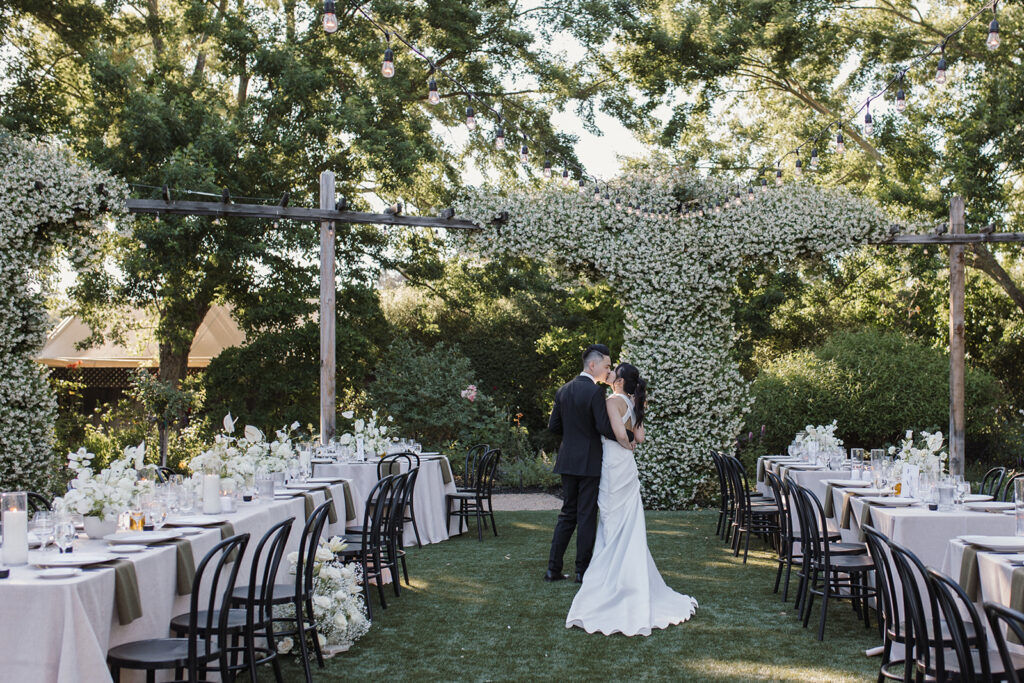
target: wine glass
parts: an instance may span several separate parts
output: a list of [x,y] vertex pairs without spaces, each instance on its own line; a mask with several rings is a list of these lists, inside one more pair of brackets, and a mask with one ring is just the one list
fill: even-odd
[[147,503],[146,510],[147,521],[153,526],[154,530],[160,530],[163,526],[167,517],[167,507],[165,503],[161,498],[157,497]]
[[59,518],[54,529],[54,540],[60,554],[64,554],[70,551],[74,542],[77,538],[77,531],[72,520],[69,516],[64,515]]
[[40,550],[45,550],[51,539],[54,533],[55,522],[53,515],[50,511],[39,511],[34,514],[32,520],[31,529],[38,538],[40,542]]

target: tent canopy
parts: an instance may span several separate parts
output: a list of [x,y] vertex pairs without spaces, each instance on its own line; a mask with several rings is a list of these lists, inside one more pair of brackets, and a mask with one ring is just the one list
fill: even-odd
[[[72,365],[83,367],[158,367],[158,348],[154,333],[155,324],[142,310],[135,310],[130,313],[133,322],[122,346],[109,340],[98,346],[81,350],[75,346],[91,334],[91,329],[76,316],[65,317],[51,332],[36,358],[38,362],[51,367],[65,367]],[[203,368],[208,366],[211,360],[226,348],[243,344],[246,336],[238,327],[225,306],[216,305],[212,307],[199,327],[192,344],[188,359],[188,368]]]

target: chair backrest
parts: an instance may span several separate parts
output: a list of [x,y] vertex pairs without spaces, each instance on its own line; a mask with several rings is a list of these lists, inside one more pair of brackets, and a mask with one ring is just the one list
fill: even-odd
[[247,622],[250,626],[265,623],[272,615],[272,604],[273,590],[281,561],[295,518],[288,518],[272,526],[262,537],[252,553],[246,606],[247,614]]
[[412,489],[413,475],[418,473],[418,467],[396,476],[389,493],[386,497],[384,512],[385,520],[383,529],[384,537],[384,542],[396,547],[400,536],[400,531],[405,519],[405,507]]
[[999,493],[1006,471],[1006,467],[994,467],[987,471],[983,478],[979,488],[979,493],[991,495],[995,497]]
[[1003,633],[1003,624],[1008,630],[1018,643],[1024,643],[1024,613],[1009,608],[986,600],[983,604],[990,626],[990,631],[1003,664],[1004,675],[1010,683],[1020,683],[1020,679],[1016,671],[1016,664],[1012,657]]
[[399,475],[387,475],[378,480],[370,491],[365,503],[361,536],[362,547],[364,551],[380,546],[386,533],[385,524],[388,519],[388,502],[393,486]]
[[804,561],[812,566],[827,567],[830,563],[830,548],[827,538],[827,524],[822,506],[816,495],[808,489],[790,481],[790,490],[795,492],[800,503],[800,510],[799,514],[801,533],[801,549]]
[[387,454],[379,460],[377,466],[377,474],[378,480],[382,478],[386,475],[396,475],[403,471],[402,464],[405,463],[405,470],[410,469],[413,465],[413,457],[417,466],[419,465],[419,458],[414,453],[409,452]]
[[[199,661],[211,661],[215,656],[214,644],[228,642],[228,623],[230,601],[243,555],[249,539],[249,533],[243,533],[221,541],[204,556],[196,569],[190,600],[189,625],[187,640],[187,656],[190,680],[198,680]],[[206,605],[201,605],[200,597],[203,592],[207,595]],[[216,634],[216,637],[199,638],[200,631],[206,634]],[[230,567],[227,576],[222,575],[225,567]],[[200,614],[203,614],[203,624],[199,624]]]
[[478,497],[487,498],[491,496],[494,482],[501,455],[501,450],[497,448],[487,451],[479,460],[477,471],[477,479],[475,485],[476,493]]
[[1024,472],[1017,472],[1011,476],[1007,477],[1001,490],[1000,495],[995,496],[996,499],[1006,502],[1013,502],[1015,493],[1015,481],[1019,479],[1024,479]]
[[322,532],[328,517],[330,507],[333,501],[328,499],[314,510],[307,519],[304,526],[300,542],[296,571],[296,599],[304,599],[312,595],[316,554]]
[[469,488],[474,487],[477,480],[477,471],[480,459],[489,449],[489,445],[485,444],[479,444],[469,449],[467,453],[465,461],[464,476],[464,487]]
[[172,468],[165,466],[158,466],[156,469],[158,478],[161,483],[164,483],[168,481],[170,476],[177,474]]
[[[930,588],[934,593],[946,622],[959,665],[959,675],[958,680],[967,683],[992,681],[985,629],[985,625],[979,616],[972,600],[954,579],[930,567],[927,574]],[[971,625],[975,634],[974,646],[976,650],[972,653],[972,644],[969,636],[964,614]]]
[[30,513],[33,513],[41,511],[47,511],[51,510],[51,503],[46,497],[39,493],[31,491],[27,492],[27,503]]
[[896,576],[896,570],[890,558],[888,550],[889,539],[870,525],[862,526],[868,550],[876,570],[876,586],[881,597],[882,616],[885,628],[893,637],[898,638],[902,637],[902,630],[901,608],[902,596],[897,593],[895,580]]
[[773,494],[779,511],[779,526],[783,542],[779,546],[780,555],[785,555],[787,551],[787,545],[793,540],[793,532],[791,511],[789,506],[785,487],[776,474],[765,471],[765,480]]
[[725,511],[728,505],[728,494],[726,478],[721,460],[721,456],[715,451],[711,451],[710,455],[714,464],[718,479],[720,492],[720,510]]
[[[892,562],[900,579],[902,589],[903,609],[907,622],[907,656],[914,656],[916,662],[927,670],[932,669],[945,672],[943,646],[929,640],[928,634],[941,633],[940,621],[940,612],[934,592],[928,580],[926,568],[917,556],[907,548],[887,539],[887,544]],[[921,586],[925,588],[928,605],[927,611],[921,593]],[[932,629],[928,628],[929,613],[932,620]]]

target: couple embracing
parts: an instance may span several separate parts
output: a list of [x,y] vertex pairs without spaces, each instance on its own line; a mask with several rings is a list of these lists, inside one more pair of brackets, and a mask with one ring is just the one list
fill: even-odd
[[[645,519],[633,449],[644,440],[644,418],[646,383],[634,366],[623,362],[612,370],[609,347],[595,343],[583,351],[583,372],[558,390],[548,429],[563,437],[553,471],[562,477],[564,500],[553,537],[545,581],[557,581],[569,578],[561,573],[564,554],[574,530],[577,536],[576,580],[581,585],[566,619],[566,627],[578,626],[591,633],[642,635],[688,620],[698,605],[694,599],[671,590],[661,577],[647,547]],[[601,384],[610,385],[613,392],[608,398]]]

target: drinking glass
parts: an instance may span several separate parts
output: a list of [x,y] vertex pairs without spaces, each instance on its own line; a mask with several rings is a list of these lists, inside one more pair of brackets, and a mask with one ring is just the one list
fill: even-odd
[[58,549],[59,553],[63,554],[69,552],[77,538],[77,531],[72,520],[69,516],[64,515],[59,517],[55,525],[54,532],[54,542]]
[[954,482],[956,490],[956,495],[955,502],[958,507],[963,505],[966,497],[970,492],[970,482],[965,479],[963,475],[954,475]]
[[948,476],[941,477],[937,490],[938,492],[938,502],[940,511],[950,511],[956,494],[956,483],[952,477]]
[[1014,479],[1014,496],[1016,523],[1016,536],[1024,536],[1024,479]]
[[884,449],[871,449],[870,453],[870,457],[873,464],[876,460],[880,461],[884,460],[885,454]]
[[39,511],[34,514],[30,525],[30,529],[40,541],[40,550],[45,550],[51,540],[54,533],[55,521],[53,515],[50,511]]
[[167,517],[167,509],[163,500],[160,497],[148,502],[146,508],[146,512],[147,522],[152,525],[155,530],[162,529]]

